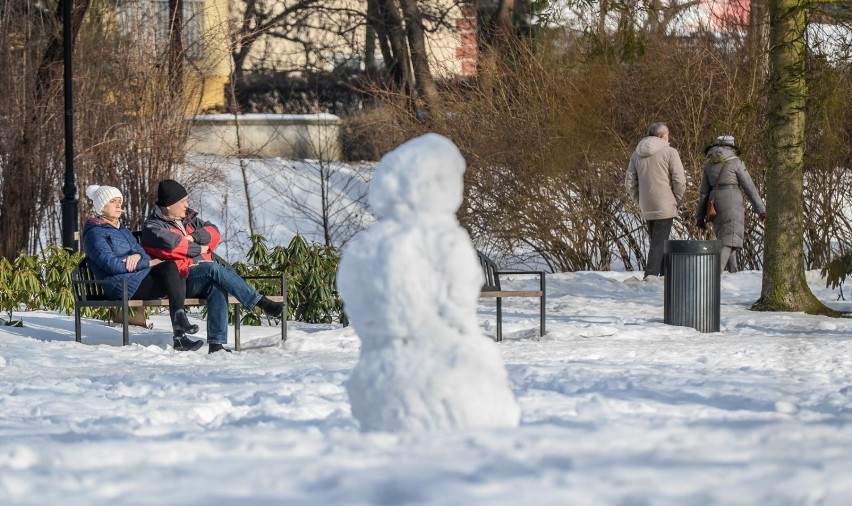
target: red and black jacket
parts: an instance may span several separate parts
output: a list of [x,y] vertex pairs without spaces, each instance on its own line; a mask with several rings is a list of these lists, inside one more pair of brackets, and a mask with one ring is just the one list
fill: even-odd
[[[181,229],[177,222],[169,219],[163,214],[159,207],[155,207],[153,211],[146,220],[141,235],[140,242],[147,253],[153,258],[175,261],[181,276],[186,278],[191,265],[205,261],[213,261],[213,253],[221,238],[218,228],[210,222],[203,221],[194,210],[188,208],[182,223],[185,233]],[[207,253],[201,254],[201,245],[206,245],[210,248]],[[187,236],[193,236],[194,242],[187,241]]]

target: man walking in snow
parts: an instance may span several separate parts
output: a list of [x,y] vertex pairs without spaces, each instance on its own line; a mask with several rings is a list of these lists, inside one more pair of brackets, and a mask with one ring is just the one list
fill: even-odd
[[672,226],[685,191],[685,175],[678,151],[669,145],[669,130],[664,122],[656,122],[649,127],[648,136],[640,141],[630,160],[625,179],[625,185],[635,203],[639,206],[642,217],[646,222],[650,244],[646,262],[645,277],[664,275],[664,246],[669,237]]

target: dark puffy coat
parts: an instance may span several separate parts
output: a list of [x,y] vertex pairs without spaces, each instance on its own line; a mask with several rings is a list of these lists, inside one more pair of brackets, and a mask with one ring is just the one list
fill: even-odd
[[765,212],[765,206],[742,160],[737,157],[736,149],[728,146],[713,146],[706,151],[710,161],[704,166],[700,190],[700,196],[695,215],[696,220],[705,220],[707,202],[718,178],[722,175],[715,201],[717,215],[712,224],[717,239],[721,241],[724,247],[743,248],[745,206],[743,196],[744,191],[751,202],[755,213],[760,214]]
[[[221,237],[217,227],[211,223],[201,220],[195,211],[189,209],[180,224],[167,218],[158,207],[156,207],[146,220],[141,235],[141,243],[151,257],[166,260],[174,260],[183,279],[188,276],[190,266],[196,263],[204,261],[213,261],[213,251],[220,241]],[[208,253],[201,255],[201,245],[207,245],[209,249]],[[188,235],[193,237],[193,243],[187,240]]]
[[[83,232],[83,250],[88,260],[95,277],[100,280],[120,280],[127,277],[128,283],[128,297],[132,296],[138,288],[141,282],[150,272],[150,258],[122,220],[119,229],[100,217],[96,216],[87,220]],[[112,300],[122,299],[121,284],[107,284],[102,286],[107,297]],[[139,254],[141,258],[137,265],[136,271],[129,273],[123,260],[134,254]]]

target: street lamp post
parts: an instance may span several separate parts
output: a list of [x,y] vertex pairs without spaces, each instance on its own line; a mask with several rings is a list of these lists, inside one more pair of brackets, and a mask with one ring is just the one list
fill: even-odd
[[64,70],[64,100],[65,114],[64,118],[65,140],[65,178],[63,188],[64,197],[61,201],[62,223],[62,246],[76,253],[79,249],[79,205],[73,165],[74,152],[73,145],[73,91],[72,68],[72,22],[73,0],[63,0],[63,48]]

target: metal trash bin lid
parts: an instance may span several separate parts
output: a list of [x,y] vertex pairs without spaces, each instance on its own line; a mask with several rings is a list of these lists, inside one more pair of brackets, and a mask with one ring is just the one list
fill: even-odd
[[669,254],[693,254],[697,255],[710,254],[721,254],[721,241],[717,240],[667,240],[664,249],[664,253]]

